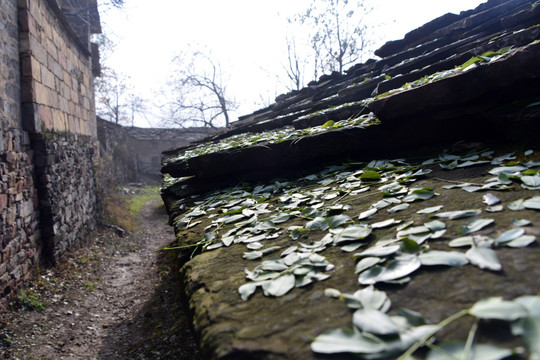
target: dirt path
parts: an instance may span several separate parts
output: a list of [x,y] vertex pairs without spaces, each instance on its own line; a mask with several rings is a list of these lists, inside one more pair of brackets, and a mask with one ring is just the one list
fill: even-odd
[[[199,359],[198,351],[189,328],[189,320],[183,311],[180,286],[176,283],[177,262],[173,254],[162,252],[158,256],[155,252],[174,240],[172,228],[167,225],[163,207],[159,207],[160,199],[155,199],[146,203],[141,210],[141,231],[120,238],[111,230],[102,230],[96,233],[91,245],[70,254],[62,264],[41,274],[39,280],[25,292],[26,298],[19,302],[26,303],[26,307],[38,307],[41,303],[47,307],[40,311],[28,311],[23,308],[5,313],[0,320],[0,359],[161,359],[166,358]],[[38,302],[32,303],[33,295]]]

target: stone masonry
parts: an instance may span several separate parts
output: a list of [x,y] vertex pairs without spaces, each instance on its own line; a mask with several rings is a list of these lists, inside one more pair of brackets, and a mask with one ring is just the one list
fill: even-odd
[[92,68],[93,58],[89,38],[90,32],[100,32],[96,0],[79,1],[74,4],[85,11],[74,11],[73,3],[65,0],[0,0],[0,104],[0,309],[5,306],[10,296],[32,273],[35,268],[44,263],[55,263],[67,249],[80,243],[86,230],[94,228],[96,207],[95,170],[99,156],[93,95],[93,76],[99,69]]

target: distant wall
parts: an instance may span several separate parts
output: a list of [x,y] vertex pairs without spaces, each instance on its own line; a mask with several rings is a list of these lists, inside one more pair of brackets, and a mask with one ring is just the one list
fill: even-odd
[[217,130],[214,129],[201,127],[185,128],[159,129],[130,127],[126,127],[125,130],[128,135],[128,143],[130,147],[134,149],[134,156],[136,156],[138,171],[141,177],[149,178],[153,178],[157,180],[161,180],[161,152],[174,148],[187,146],[196,141],[208,136]]
[[98,178],[101,183],[101,187],[105,189],[110,189],[116,185],[139,181],[139,173],[137,160],[133,155],[135,151],[128,142],[128,136],[123,126],[107,121],[98,117],[97,122],[98,137],[100,146],[100,173]]
[[216,129],[202,128],[170,129],[126,127],[98,118],[97,122],[98,128],[98,137],[100,145],[103,166],[100,167],[101,174],[99,178],[102,183],[111,185],[129,182],[146,182],[161,183],[161,153],[165,150],[188,145],[211,134]]

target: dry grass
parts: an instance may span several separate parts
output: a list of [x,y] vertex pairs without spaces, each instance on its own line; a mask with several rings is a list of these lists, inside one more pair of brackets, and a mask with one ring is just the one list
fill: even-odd
[[100,222],[105,225],[115,225],[120,227],[129,232],[137,231],[140,227],[140,223],[137,219],[143,204],[152,199],[159,197],[159,187],[154,187],[134,188],[122,187],[106,193],[102,193],[100,199],[101,207]]

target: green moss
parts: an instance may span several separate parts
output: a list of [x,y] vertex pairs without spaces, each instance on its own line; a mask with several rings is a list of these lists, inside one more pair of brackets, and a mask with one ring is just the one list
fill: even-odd
[[159,197],[160,193],[160,187],[147,187],[149,188],[144,188],[130,199],[128,206],[130,213],[134,215],[138,215],[143,205],[148,201]]
[[41,311],[45,309],[46,305],[40,302],[39,296],[30,289],[25,290],[21,290],[18,295],[18,299],[22,305],[24,310],[35,311]]

